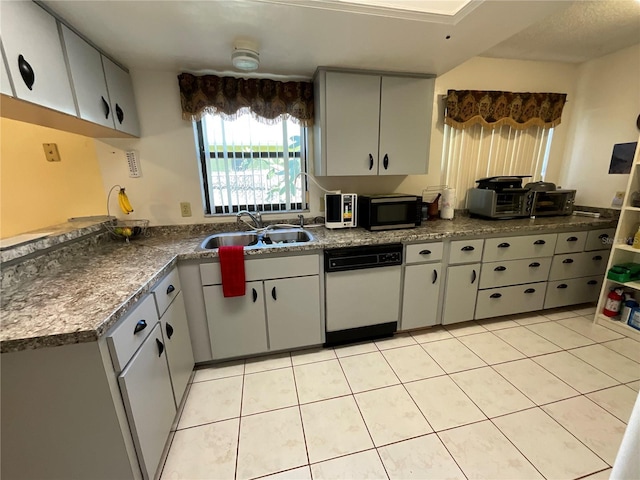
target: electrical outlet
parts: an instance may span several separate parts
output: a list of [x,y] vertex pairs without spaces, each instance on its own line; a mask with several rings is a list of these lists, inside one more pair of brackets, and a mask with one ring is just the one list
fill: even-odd
[[182,217],[191,217],[192,215],[191,207],[190,202],[181,202],[180,204],[180,208]]
[[58,151],[57,144],[53,143],[43,143],[43,146],[45,154],[46,160],[50,162],[60,162],[61,160],[60,156]]
[[614,207],[622,207],[624,200],[625,192],[623,191],[617,191],[614,196],[612,200],[611,206]]

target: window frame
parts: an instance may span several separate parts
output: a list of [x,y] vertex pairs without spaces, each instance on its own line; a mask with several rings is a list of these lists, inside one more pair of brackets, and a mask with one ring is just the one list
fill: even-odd
[[[308,169],[309,135],[310,128],[300,125],[300,152],[289,152],[289,158],[299,158],[300,162],[302,195],[302,202],[291,202],[288,210],[286,203],[268,203],[256,205],[252,204],[239,205],[233,204],[228,207],[223,205],[218,206],[214,205],[212,195],[213,191],[212,178],[208,166],[210,161],[216,158],[216,152],[209,151],[207,156],[207,148],[209,144],[206,135],[203,119],[193,122],[194,135],[199,162],[200,185],[202,192],[202,198],[205,216],[217,216],[234,215],[242,210],[257,211],[261,213],[291,213],[308,211],[308,200],[309,188],[307,176]],[[234,157],[230,160],[241,159],[284,158],[284,152],[227,152],[227,156],[232,153]],[[280,118],[283,122],[288,120]]]

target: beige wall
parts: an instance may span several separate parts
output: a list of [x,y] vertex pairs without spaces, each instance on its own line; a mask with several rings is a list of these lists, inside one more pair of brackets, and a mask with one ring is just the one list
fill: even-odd
[[[0,237],[5,238],[64,222],[70,217],[104,215],[106,196],[102,181],[93,139],[49,128],[2,118],[0,124],[1,145],[0,184]],[[61,157],[61,162],[50,163],[45,160],[42,143],[56,143]]]
[[625,191],[629,175],[607,174],[614,144],[638,141],[637,117],[640,113],[640,44],[612,54],[581,64],[579,68],[579,80],[577,86],[577,98],[573,110],[574,119],[569,126],[569,137],[563,157],[563,168],[561,179],[563,187],[577,189],[576,200],[578,204],[602,207],[609,207],[616,191]]
[[[132,74],[142,129],[142,138],[138,140],[105,140],[96,143],[105,189],[116,183],[125,185],[135,209],[135,218],[148,218],[155,225],[223,221],[228,221],[229,217],[213,219],[204,217],[199,173],[191,124],[181,119],[176,72],[133,70]],[[568,93],[570,102],[574,96],[578,67],[570,64],[505,60],[488,58],[475,58],[436,79],[436,92],[428,175],[388,177],[345,177],[341,178],[319,177],[318,181],[326,188],[359,193],[388,192],[420,193],[426,186],[441,184],[440,168],[443,137],[443,97],[448,89],[501,89],[515,91],[548,91]],[[554,181],[558,177],[573,105],[569,102],[563,115],[563,124],[558,127],[554,139],[547,179]],[[128,179],[123,153],[127,149],[138,149],[143,175],[140,179]],[[320,190],[311,184],[310,203],[311,216],[320,214]],[[185,218],[180,216],[179,202],[187,201],[192,204],[193,217]]]

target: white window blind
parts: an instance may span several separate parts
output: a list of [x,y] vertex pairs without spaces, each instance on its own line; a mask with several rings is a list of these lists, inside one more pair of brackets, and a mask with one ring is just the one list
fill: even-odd
[[288,119],[268,125],[259,122],[250,115],[244,115],[234,120],[227,120],[220,116],[206,115],[197,127],[202,159],[203,183],[207,213],[229,214],[244,210],[269,212],[299,210],[306,208],[305,198],[306,180],[302,174],[305,170],[305,129]]
[[553,128],[532,127],[524,130],[518,130],[506,125],[491,129],[478,124],[463,129],[452,128],[448,125],[444,125],[443,160],[443,183],[456,189],[458,202],[456,208],[466,208],[467,190],[476,186],[475,180],[486,177],[510,175],[531,175],[531,179],[524,179],[524,183],[542,180],[544,179],[553,133]]

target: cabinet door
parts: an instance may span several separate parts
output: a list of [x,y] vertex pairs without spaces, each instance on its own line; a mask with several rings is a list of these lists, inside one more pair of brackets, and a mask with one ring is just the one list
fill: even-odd
[[326,137],[326,151],[323,156],[327,163],[327,176],[353,175],[377,175],[378,161],[379,107],[380,103],[380,76],[376,76],[336,72],[326,72],[326,123],[325,127]]
[[8,72],[6,65],[6,61],[3,50],[0,43],[0,51],[2,51],[2,57],[0,63],[0,93],[5,94],[3,95],[13,96],[13,93],[10,82]]
[[435,263],[433,264],[412,265],[405,267],[404,278],[403,307],[402,310],[401,329],[405,330],[434,325],[437,323],[438,303],[439,292],[441,283],[441,277],[442,263]]
[[176,411],[167,363],[163,337],[160,327],[157,323],[156,326],[126,368],[118,378],[139,462],[145,478],[152,479],[155,475]]
[[27,1],[19,2],[2,2],[2,14],[0,20],[3,44],[7,58],[9,71],[14,84],[15,93],[18,98],[75,116],[76,112],[56,20],[35,3]]
[[102,60],[112,112],[116,130],[124,132],[136,136],[140,136],[140,131],[132,84],[131,83],[130,74],[102,55]]
[[270,350],[280,350],[318,344],[322,343],[322,328],[320,316],[320,289],[318,276],[309,276],[293,278],[264,281],[266,301],[269,342]]
[[430,141],[435,79],[424,78],[397,77],[383,76],[381,90],[379,156],[378,175],[389,175],[425,174],[427,171]]
[[189,332],[183,296],[181,291],[161,318],[161,323],[166,343],[168,361],[176,407],[179,406],[185,391],[194,366],[194,360]]
[[100,53],[68,28],[62,24],[62,33],[74,91],[80,118],[95,123],[114,129],[113,112],[111,108]]
[[206,311],[212,350],[213,359],[219,359],[247,355],[264,352],[268,350],[265,312],[262,281],[255,281],[246,283],[246,295],[238,297],[224,297],[221,285],[203,287]]
[[446,286],[444,299],[442,324],[449,324],[471,320],[474,316],[480,269],[480,264],[471,264],[448,267],[447,272]]

